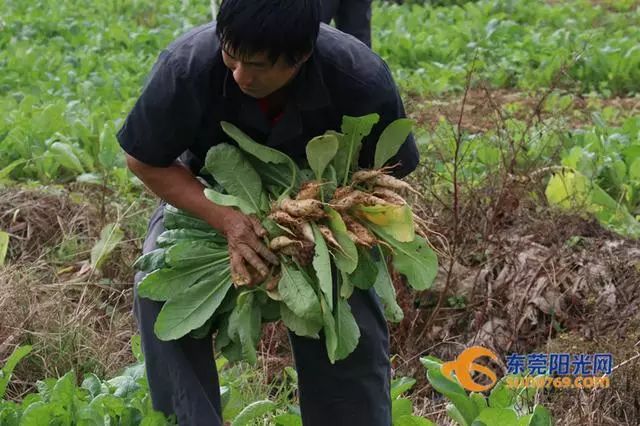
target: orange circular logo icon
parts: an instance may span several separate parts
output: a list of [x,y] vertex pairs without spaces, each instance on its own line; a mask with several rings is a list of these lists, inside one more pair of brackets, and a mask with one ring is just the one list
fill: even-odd
[[[451,377],[454,372],[457,380],[466,390],[480,392],[487,390],[494,386],[497,380],[496,374],[486,366],[480,365],[474,362],[480,357],[485,356],[497,361],[499,357],[493,352],[486,348],[478,346],[474,346],[464,350],[457,358],[456,360],[444,363],[441,368],[441,371],[444,376]],[[489,378],[492,383],[484,385],[475,382],[471,376],[471,372],[478,372],[483,374]]]

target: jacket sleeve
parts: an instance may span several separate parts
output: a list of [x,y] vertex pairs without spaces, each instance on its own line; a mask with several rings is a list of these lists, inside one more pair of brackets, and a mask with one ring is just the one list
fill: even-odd
[[[379,114],[380,118],[379,122],[374,126],[370,134],[363,140],[363,144],[359,160],[360,167],[369,168],[373,166],[376,146],[378,140],[382,132],[389,124],[397,119],[406,117],[404,107],[397,88],[389,70],[385,63],[379,76],[380,86],[372,90],[376,98],[371,101],[377,107],[370,111],[375,112]],[[399,178],[405,177],[415,170],[419,162],[419,153],[412,132],[403,143],[395,156],[385,164],[390,165],[398,164],[392,171],[392,175]]]
[[154,66],[140,95],[117,135],[118,140],[123,150],[138,160],[149,165],[159,167],[167,167],[192,144],[196,129],[201,117],[201,108],[192,83],[182,70],[179,64],[172,60],[171,53],[164,51]]

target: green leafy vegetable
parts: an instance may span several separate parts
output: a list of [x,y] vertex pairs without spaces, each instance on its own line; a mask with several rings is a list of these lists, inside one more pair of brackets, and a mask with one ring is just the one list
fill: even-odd
[[227,294],[232,285],[229,272],[223,276],[219,274],[209,279],[204,279],[183,292],[167,301],[163,306],[156,320],[154,330],[160,340],[170,340],[180,338],[190,331],[198,328],[210,319]]
[[283,301],[289,309],[299,317],[311,320],[320,320],[320,306],[318,298],[311,284],[305,275],[301,271],[283,263],[282,266],[282,276],[278,284],[278,290]]
[[380,259],[376,262],[377,268],[377,275],[374,284],[374,286],[376,293],[380,298],[384,308],[385,317],[390,321],[395,322],[399,322],[403,319],[404,315],[402,310],[396,301],[396,295],[392,280],[386,264],[382,250],[378,247],[378,251],[380,255]]
[[205,241],[180,241],[165,250],[164,260],[169,267],[176,268],[184,268],[198,266],[204,266],[228,261],[229,256],[226,246],[220,247]]
[[322,235],[317,225],[313,224],[312,226],[315,244],[315,251],[313,261],[313,265],[318,281],[320,290],[321,290],[325,297],[330,309],[333,309],[333,282],[331,268],[331,261],[328,248]]
[[336,339],[335,360],[340,360],[345,358],[357,347],[360,336],[360,331],[355,319],[352,314],[351,309],[347,301],[342,298],[338,298],[335,309],[335,327]]
[[286,306],[283,302],[280,306],[280,315],[283,322],[288,329],[294,332],[297,336],[308,337],[318,339],[319,337],[318,333],[322,329],[323,323],[316,318],[307,319],[307,318],[298,316]]
[[401,118],[394,121],[387,126],[382,132],[376,145],[374,161],[374,168],[378,169],[384,166],[386,162],[396,155],[400,148],[411,132],[413,121],[405,118]]
[[337,180],[343,186],[347,184],[351,171],[356,167],[359,157],[361,147],[362,139],[370,133],[373,127],[379,120],[379,114],[371,114],[361,117],[356,117],[344,116],[341,129],[342,134],[335,134],[338,138],[339,144],[338,151],[334,159],[333,163],[335,167]]
[[262,183],[260,177],[256,171],[246,159],[239,149],[229,144],[220,144],[213,147],[208,151],[205,163],[206,170],[214,177],[216,181],[222,185],[229,194],[239,198],[246,203],[255,211],[260,211],[262,194]]
[[438,267],[436,254],[422,237],[418,236],[411,242],[400,242],[396,240],[382,228],[372,224],[371,229],[393,249],[392,255],[394,268],[399,272],[406,276],[408,283],[417,290],[423,290],[430,287],[436,276]]
[[0,378],[0,398],[4,398],[6,388],[11,378],[11,376],[17,364],[32,351],[32,347],[28,345],[24,346],[19,346],[14,349],[12,353],[9,357],[5,362],[4,366],[0,370],[1,373]]
[[276,404],[271,401],[267,400],[261,401],[256,401],[252,403],[243,409],[234,420],[231,424],[231,426],[247,426],[253,423],[252,421],[262,417],[266,414],[272,412],[277,408]]
[[[237,142],[241,149],[257,158],[264,163],[285,164],[290,167],[291,177],[286,192],[289,192],[295,186],[297,173],[297,166],[291,158],[282,152],[264,145],[259,144],[254,141],[247,135],[231,123],[222,121],[221,125],[224,131]],[[226,188],[226,185],[222,185]]]
[[95,244],[91,250],[91,266],[95,269],[99,269],[112,251],[114,250],[124,237],[124,232],[122,231],[117,223],[106,224],[102,231],[101,230],[100,238]]
[[154,271],[145,276],[138,285],[137,291],[139,296],[148,298],[157,301],[165,301],[179,293],[187,289],[204,277],[215,273],[215,265],[209,264],[205,264],[197,267],[175,268],[176,269],[165,268]]
[[134,269],[144,272],[150,272],[156,269],[159,269],[165,266],[165,249],[161,248],[158,248],[147,253],[141,256],[135,261],[133,265]]
[[214,203],[220,205],[225,206],[236,207],[240,209],[243,213],[248,214],[256,214],[260,211],[255,209],[255,206],[241,198],[232,195],[224,194],[218,192],[210,189],[205,189],[204,192],[205,196]]
[[8,250],[9,242],[9,234],[3,231],[0,231],[0,266],[3,266],[5,261]]
[[324,174],[325,169],[334,158],[337,152],[339,144],[338,139],[335,134],[327,134],[311,139],[306,146],[306,152],[309,165],[316,175],[316,179],[321,180]]
[[229,318],[228,333],[232,340],[240,343],[242,354],[245,359],[251,364],[255,364],[257,361],[256,349],[255,347],[259,340],[261,324],[261,318],[260,307],[254,302],[255,296],[253,292],[248,291],[239,294],[237,300],[236,304]]
[[351,273],[356,269],[358,262],[358,252],[356,246],[347,234],[347,228],[339,214],[339,213],[332,209],[327,207],[325,210],[329,217],[329,226],[340,247],[337,249],[332,250],[335,262],[339,269],[347,273]]

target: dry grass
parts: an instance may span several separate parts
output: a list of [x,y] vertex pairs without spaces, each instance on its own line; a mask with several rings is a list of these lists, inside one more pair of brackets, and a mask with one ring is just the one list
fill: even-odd
[[11,240],[8,256],[9,261],[30,261],[40,258],[59,245],[64,239],[72,236],[76,238],[81,237],[89,238],[90,235],[94,235],[98,220],[97,215],[90,204],[81,204],[74,202],[66,190],[53,188],[46,190],[9,189],[0,192],[0,227],[10,234]]
[[[640,331],[640,242],[622,238],[604,229],[593,219],[556,211],[546,206],[544,193],[546,173],[535,172],[558,162],[555,158],[535,159],[534,169],[522,170],[512,158],[527,147],[522,135],[509,133],[505,121],[515,117],[525,121],[524,129],[550,133],[559,130],[545,122],[551,112],[543,108],[553,88],[535,98],[525,98],[516,93],[470,90],[461,98],[447,103],[438,101],[413,111],[414,118],[432,130],[442,116],[453,124],[449,133],[435,137],[454,138],[460,149],[442,143],[455,154],[429,151],[436,158],[412,175],[412,185],[423,188],[425,198],[415,206],[421,217],[430,222],[431,242],[439,252],[440,270],[432,290],[418,294],[408,291],[400,276],[395,279],[399,299],[406,318],[392,329],[392,351],[397,354],[394,363],[397,375],[409,375],[420,379],[412,395],[420,412],[440,424],[449,424],[441,397],[433,393],[418,359],[428,353],[449,361],[470,345],[481,345],[491,348],[503,358],[509,353],[548,352],[564,343],[573,343],[568,352],[613,352],[616,363],[629,360],[612,379],[614,389],[580,394],[561,391],[543,397],[543,402],[550,403],[558,424],[635,425],[639,416],[637,386],[633,384],[638,374],[638,335]],[[480,182],[471,182],[455,172],[469,167],[460,135],[464,132],[483,132],[491,128],[509,151],[502,152],[503,163]],[[452,191],[438,191],[430,183],[444,181],[430,165],[448,156]],[[575,99],[566,112],[570,112],[567,122],[588,112],[586,107],[577,114],[572,108],[580,108],[580,99]],[[598,107],[609,104],[638,106],[635,99],[602,101]]]
[[636,314],[622,333],[614,332],[587,339],[578,333],[563,334],[550,341],[545,350],[553,352],[588,353],[612,353],[615,365],[611,378],[611,387],[607,389],[587,390],[567,390],[557,391],[549,395],[549,407],[558,415],[557,424],[570,426],[589,425],[637,425],[640,418],[640,315]]
[[0,362],[8,356],[16,345],[31,344],[34,348],[33,354],[18,365],[8,395],[15,399],[32,389],[35,382],[45,377],[59,377],[74,368],[78,377],[89,371],[105,377],[113,376],[124,366],[134,361],[128,343],[136,329],[131,310],[132,291],[131,286],[132,276],[131,263],[139,251],[140,243],[139,229],[125,228],[125,238],[100,271],[90,269],[90,249],[98,238],[102,226],[118,217],[119,206],[110,203],[102,213],[98,203],[91,203],[97,195],[92,191],[74,192],[69,189],[43,189],[38,191],[13,188],[0,193],[0,229],[8,230],[11,236],[8,264],[0,270]]

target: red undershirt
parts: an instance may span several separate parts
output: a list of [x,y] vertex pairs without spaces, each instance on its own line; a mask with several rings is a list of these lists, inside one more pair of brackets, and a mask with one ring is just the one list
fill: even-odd
[[269,112],[269,103],[268,98],[264,97],[266,98],[257,99],[258,104],[262,112],[263,112],[270,123],[271,127],[274,127],[282,117],[284,112],[283,110],[280,110],[275,114]]

